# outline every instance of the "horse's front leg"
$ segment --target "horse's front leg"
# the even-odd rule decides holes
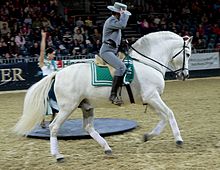
[[[109,146],[106,140],[102,137],[100,135],[94,128],[94,123],[93,125],[94,119],[94,108],[87,102],[89,101],[83,101],[80,105],[81,108],[83,113],[83,127],[95,141],[96,141],[104,148],[105,154],[110,155],[112,154],[112,150]]]
[[[171,109],[169,109],[167,105],[164,103],[159,95],[160,94],[156,94],[153,98],[151,98],[148,102],[155,110],[158,114],[160,116],[161,120],[156,126],[149,134],[146,134],[144,135],[144,139],[145,141],[149,140],[155,136],[158,136],[164,129],[167,121],[168,119],[171,128],[177,145],[181,145],[183,144],[183,140],[181,136],[180,131],[178,126],[174,115]]]

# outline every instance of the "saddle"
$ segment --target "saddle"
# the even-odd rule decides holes
[[[112,79],[114,76],[115,69],[104,61],[102,58],[97,55],[95,57],[95,61],[91,63],[91,74],[92,80],[91,84],[94,86],[112,86]],[[127,68],[124,78],[123,83],[127,90],[130,100],[131,103],[134,103],[134,100],[132,92],[130,85],[134,77],[134,69],[133,62],[132,58],[128,55],[122,52],[119,52],[119,57],[125,64]],[[121,96],[120,92],[121,90],[119,92],[119,96]]]
[[[109,70],[112,77],[114,76],[115,68],[114,68],[107,63],[97,54],[95,56],[95,61],[94,61],[97,66],[102,67],[108,67]],[[125,57],[126,57],[124,53],[120,52],[118,54],[118,58],[123,61]]]
[[[95,59],[94,62],[91,63],[92,83],[93,86],[111,86],[112,84],[112,79],[114,76],[115,68],[114,68],[107,63],[100,57],[97,55],[95,55]],[[127,68],[127,70],[125,74],[124,79],[123,81],[125,85],[131,83],[134,77],[134,72],[133,61],[131,57],[122,52],[119,52],[119,57],[125,64]]]

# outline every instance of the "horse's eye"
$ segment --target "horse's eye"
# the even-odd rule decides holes
[[[190,56],[191,55],[187,53],[186,56],[187,57],[189,58]]]

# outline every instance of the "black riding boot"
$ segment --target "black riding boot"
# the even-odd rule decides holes
[[[110,102],[111,100],[113,104],[121,106],[119,105],[123,104],[123,102],[121,98],[118,98],[117,93],[119,87],[122,86],[123,81],[123,77],[125,76],[114,76],[112,84],[111,94],[109,98]]]

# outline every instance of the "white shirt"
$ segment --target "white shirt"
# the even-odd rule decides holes
[[[44,62],[44,66],[42,67],[41,68],[43,75],[44,76],[46,76],[57,70],[56,62],[54,60],[55,67],[52,63],[52,61],[45,60]]]

